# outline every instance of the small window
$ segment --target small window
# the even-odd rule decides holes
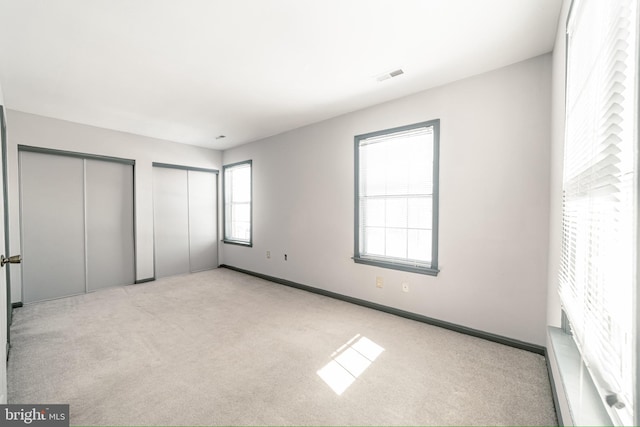
[[[355,262],[437,276],[438,166],[439,119],[357,136],[355,142]]]
[[[229,165],[223,166],[223,172],[224,188],[223,192],[224,206],[224,242],[252,246],[252,163],[250,160]]]

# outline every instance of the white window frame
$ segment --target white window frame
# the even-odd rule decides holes
[[[253,242],[253,191],[253,173],[252,160],[248,160],[226,165],[223,166],[223,243],[234,244],[251,247]],[[229,174],[233,173],[234,169],[249,167],[250,176],[249,191],[250,196],[249,205],[250,214],[249,233],[249,238],[247,239],[232,235],[231,231],[233,227],[232,221],[229,209],[233,210],[235,204],[232,192],[227,187],[229,180]],[[241,202],[244,204],[247,202]]]
[[[439,189],[439,151],[440,119],[427,121],[355,136],[354,141],[355,176],[354,225],[354,253],[353,260],[357,263],[422,274],[437,276],[438,272],[438,223]],[[415,261],[410,259],[368,254],[364,252],[364,236],[361,206],[366,195],[362,195],[363,176],[361,176],[360,153],[361,147],[369,141],[381,140],[388,136],[391,142],[394,134],[401,135],[421,129],[422,128],[430,128],[433,135],[433,161],[431,181],[432,186],[431,245],[431,258],[430,262]],[[384,197],[393,197],[388,195]]]

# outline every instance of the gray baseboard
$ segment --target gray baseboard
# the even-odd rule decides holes
[[[284,285],[326,296],[395,315],[435,326],[487,340],[542,355],[545,355],[546,348],[542,346],[475,329],[406,311],[360,299],[325,290],[283,279],[224,264],[219,266]]]

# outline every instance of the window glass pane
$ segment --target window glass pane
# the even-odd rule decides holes
[[[243,222],[250,223],[251,211],[250,204],[246,203],[241,203],[243,204],[238,203],[233,205],[232,221],[237,222]]]
[[[433,186],[431,174],[432,174],[432,165],[427,166],[423,164],[421,168],[417,168],[409,169],[408,188],[407,193],[417,195],[432,195],[433,191]]]
[[[433,128],[429,128],[426,132],[414,138],[412,142],[413,146],[409,150],[414,153],[413,161],[417,158],[424,159],[425,162],[432,164],[433,162],[433,147],[434,139]]]
[[[408,227],[412,228],[431,229],[432,225],[432,197],[413,197],[408,199]]]
[[[409,185],[408,192],[411,194],[432,194],[433,190],[433,132],[414,138],[412,146],[410,150],[412,154],[408,170],[408,179]]]
[[[372,199],[370,198],[364,200],[364,208],[362,212],[362,220],[364,226],[374,226],[383,227],[385,224],[385,199],[381,198],[376,198]]]
[[[386,227],[407,227],[407,198],[388,198],[386,204]]]
[[[249,240],[250,236],[250,223],[246,222],[233,222],[233,235],[235,239],[240,240]]]
[[[431,250],[432,234],[430,230],[414,230],[410,229],[408,232],[408,257],[409,259],[427,262],[431,260]]]
[[[387,172],[387,180],[386,195],[398,195],[407,194],[409,183],[409,171],[408,171],[410,160],[412,153],[407,150],[407,145],[401,142],[389,147],[386,166]]]
[[[232,211],[231,206],[233,206],[230,203],[226,204],[225,203],[224,222],[225,222],[224,226],[224,232],[225,238],[229,237],[233,235],[232,230]]]
[[[224,173],[224,193],[226,198],[228,199],[231,195],[231,170],[225,170]]]
[[[247,166],[243,166],[233,170],[232,185],[232,202],[246,202],[250,201],[251,195],[251,185],[250,181],[251,177],[251,169]]]
[[[360,190],[363,196],[385,195],[386,191],[386,175],[387,171],[385,167],[386,147],[384,144],[372,144],[364,147],[361,152],[360,162],[361,186]]]
[[[365,227],[364,243],[365,241],[364,253],[370,255],[374,255],[385,256],[385,233],[384,228],[378,227]]]
[[[386,228],[386,255],[390,257],[397,258],[407,258],[407,229],[398,229]]]

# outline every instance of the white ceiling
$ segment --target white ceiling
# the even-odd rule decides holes
[[[8,108],[76,122],[217,149],[228,148],[477,74],[551,51],[562,0],[0,0],[0,82]],[[378,83],[377,75],[402,68],[406,74]]]

